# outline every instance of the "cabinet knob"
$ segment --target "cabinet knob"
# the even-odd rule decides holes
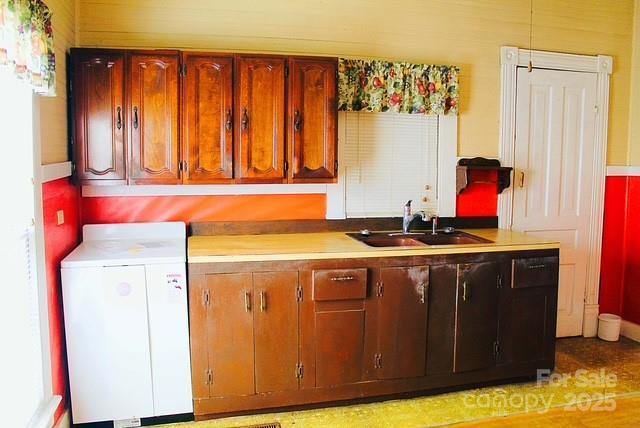
[[[134,116],[133,114],[133,125],[134,129],[138,129],[139,124],[138,113],[138,109],[139,108],[135,107],[133,109]]]
[[[297,133],[298,132],[301,130],[302,126],[302,118],[300,113],[299,110],[296,109],[294,115],[294,129]]]
[[[231,109],[228,109],[226,117],[225,127],[226,131],[231,131],[232,129],[233,124],[232,123],[232,116]]]
[[[247,108],[244,108],[243,111],[241,123],[241,127],[243,131],[246,131],[248,129],[249,125],[249,117],[248,115]]]
[[[117,108],[117,115],[116,126],[119,131],[122,127],[122,123],[121,108],[119,105]]]

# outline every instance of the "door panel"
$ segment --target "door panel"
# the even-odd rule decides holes
[[[336,94],[337,90],[336,79],[337,61],[333,59],[313,59],[291,58],[289,67],[291,71],[289,83],[289,92],[288,131],[290,146],[291,177],[294,182],[301,179],[305,181],[332,181],[336,176],[335,166],[337,157],[337,109]]]
[[[238,395],[249,395],[254,393],[254,340],[252,293],[252,275],[248,273],[218,274],[207,275],[207,285],[210,295],[210,305],[207,313],[209,365],[211,372],[212,382],[210,386],[210,396],[214,397]]]
[[[179,55],[134,54],[130,58],[129,72],[131,105],[129,112],[131,151],[130,180],[137,184],[176,184],[179,180],[178,102],[178,77]]]
[[[429,280],[429,266],[418,266],[416,267],[397,267],[381,269],[381,280],[384,286],[382,296],[378,297],[378,323],[377,327],[378,339],[378,352],[381,358],[380,365],[377,371],[377,377],[383,379],[390,379],[423,376],[425,372],[427,329],[427,303]]]
[[[235,114],[235,124],[238,137],[237,154],[238,163],[237,177],[244,182],[282,182],[285,177],[284,165],[285,155],[285,59],[276,57],[245,57],[240,56],[237,60],[238,101]]]
[[[361,381],[363,370],[364,331],[365,309],[352,309],[350,310],[316,311],[315,315],[316,355],[316,387],[323,387],[353,383]]]
[[[456,307],[457,292],[456,288],[457,280],[457,265],[453,264],[437,265],[430,267],[430,276],[428,300],[428,326],[426,375],[441,374],[448,374],[453,372],[456,317],[455,311],[451,309]]]
[[[560,273],[557,335],[562,337],[582,334],[582,325],[589,253],[593,175],[595,126],[596,74],[535,69],[530,73],[522,69],[518,69],[515,158],[516,183],[513,194],[513,210],[512,229],[538,237],[560,241]]]
[[[500,273],[500,264],[496,262],[484,262],[480,263],[459,264],[458,269],[456,315],[456,331],[454,369],[455,373],[492,367],[495,363],[494,345],[497,339],[498,317],[498,277]]]
[[[298,386],[298,379],[296,375],[296,365],[299,361],[298,354],[298,304],[296,294],[296,290],[298,283],[298,272],[269,272],[253,274],[254,295],[255,359],[255,381],[257,393],[292,390],[296,390]]]
[[[88,180],[117,184],[124,184],[126,173],[124,82],[124,53],[94,53],[88,52],[73,54],[74,71],[73,78],[75,138],[77,171],[78,177],[82,180]]]
[[[233,57],[220,57],[203,54],[182,53],[188,71],[185,80],[185,90],[183,126],[184,133],[183,137],[185,158],[187,162],[187,169],[184,179],[184,183],[222,183],[232,181],[233,175],[233,135]]]

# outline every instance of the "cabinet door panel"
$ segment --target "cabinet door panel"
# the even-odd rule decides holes
[[[233,177],[233,151],[232,140],[233,118],[233,57],[219,57],[201,54],[184,53],[184,61],[188,70],[185,80],[183,128],[184,132],[183,138],[185,158],[187,162],[187,169],[184,182],[201,184],[230,182]]]
[[[176,184],[179,179],[178,103],[178,78],[179,56],[175,55],[134,54],[130,58],[129,74],[131,103],[129,112],[131,151],[130,180],[136,184],[155,183]]]
[[[377,377],[383,379],[401,378],[423,376],[425,372],[427,329],[427,304],[429,280],[429,266],[420,266],[418,267],[398,267],[381,269],[381,280],[384,286],[384,291],[379,299],[378,308],[378,352],[381,358],[380,366],[377,371]]]
[[[430,266],[430,282],[429,286],[427,356],[426,370],[428,375],[439,374],[448,374],[453,372],[456,313],[455,315],[456,299],[457,265],[453,264]]]
[[[498,277],[500,273],[500,264],[496,262],[458,264],[456,319],[456,331],[454,373],[492,367],[495,363],[494,345],[497,339],[498,315]]]
[[[257,393],[291,390],[298,389],[298,379],[296,375],[296,365],[298,361],[298,304],[296,296],[296,290],[298,283],[298,272],[269,272],[253,274],[254,291],[255,353],[255,381]]]
[[[92,184],[105,183],[122,184],[126,178],[126,169],[124,91],[124,54],[118,53],[83,52],[73,54],[74,71],[73,78],[76,160],[78,177],[82,180],[91,180]]]
[[[333,59],[316,59],[290,58],[290,66],[288,124],[288,131],[290,146],[291,178],[294,182],[299,180],[308,181],[332,181],[336,176],[335,168],[337,156],[337,107],[336,96],[337,90],[336,79],[337,61]]]
[[[212,382],[210,386],[210,396],[215,397],[237,395],[248,395],[254,393],[254,348],[253,311],[255,309],[251,303],[252,293],[252,277],[250,273],[240,273],[236,274],[217,274],[207,275],[207,285],[210,296],[210,305],[207,314],[207,323],[209,366],[212,377]]]
[[[238,57],[237,63],[238,99],[235,115],[235,124],[238,137],[237,176],[240,180],[248,182],[282,182],[285,177],[284,165],[285,155],[285,131],[284,127],[285,113],[285,59],[266,57]]]
[[[354,383],[362,380],[363,364],[364,334],[365,311],[361,309],[354,309],[350,310],[341,310],[322,312],[316,312],[315,316],[316,352],[316,387],[322,387]]]
[[[517,363],[547,359],[553,359],[555,351],[555,324],[554,319],[556,311],[556,289],[552,287],[535,287],[537,288],[504,290],[508,296],[501,307],[500,363]]]

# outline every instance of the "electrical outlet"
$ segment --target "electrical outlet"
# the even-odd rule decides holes
[[[62,210],[58,210],[56,214],[57,216],[57,225],[61,225],[64,224],[64,211]]]

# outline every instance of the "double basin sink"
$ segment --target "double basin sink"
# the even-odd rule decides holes
[[[353,233],[347,233],[347,235],[371,247],[423,247],[437,245],[462,245],[491,243],[492,241],[474,235],[459,231],[453,231],[447,232],[438,230],[435,235],[431,231],[423,232],[413,232],[404,234],[400,232],[371,232],[365,231]]]

